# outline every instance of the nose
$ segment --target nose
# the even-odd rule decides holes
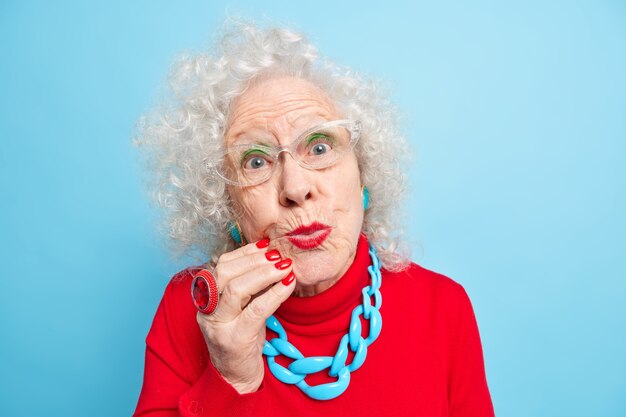
[[[311,198],[311,186],[308,173],[305,169],[300,166],[288,152],[282,152],[282,168],[280,175],[279,184],[280,188],[279,195],[280,204],[285,207],[298,206],[302,206],[307,200]]]

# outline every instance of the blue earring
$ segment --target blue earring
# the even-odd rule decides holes
[[[368,207],[369,203],[369,192],[367,187],[365,186],[363,186],[362,194],[363,196],[363,203],[364,209],[365,211]]]
[[[230,234],[234,241],[234,242],[240,246],[244,245],[243,241],[244,241],[240,226],[239,226],[238,222],[234,221],[230,221],[228,225],[229,230]]]

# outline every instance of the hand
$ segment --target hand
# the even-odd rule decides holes
[[[213,365],[228,382],[241,394],[257,391],[264,377],[264,368],[262,354],[266,331],[265,322],[291,294],[295,287],[290,259],[282,259],[277,250],[267,251],[268,240],[262,240],[256,244],[252,243],[221,256],[216,265],[214,274],[218,289],[222,292],[216,309],[213,314],[207,315],[197,312],[197,320],[205,339]]]

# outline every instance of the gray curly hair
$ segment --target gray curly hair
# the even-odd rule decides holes
[[[181,57],[170,74],[170,90],[163,100],[139,120],[135,142],[143,152],[150,174],[148,186],[156,202],[165,212],[162,225],[169,235],[173,249],[179,254],[199,253],[215,261],[222,253],[234,249],[235,245],[229,234],[229,224],[233,217],[232,206],[225,183],[216,180],[204,167],[207,159],[222,152],[231,103],[254,81],[279,76],[290,76],[307,80],[321,88],[334,102],[343,117],[362,121],[362,136],[355,149],[362,182],[368,189],[370,202],[364,218],[363,231],[376,249],[384,267],[389,270],[402,270],[408,263],[408,258],[399,245],[400,234],[398,208],[404,189],[404,172],[402,160],[407,148],[404,137],[398,131],[395,109],[374,81],[367,81],[348,68],[339,66],[327,60],[320,60],[316,49],[301,33],[283,28],[263,29],[253,24],[238,22],[225,28],[217,48],[219,55],[201,54]]]

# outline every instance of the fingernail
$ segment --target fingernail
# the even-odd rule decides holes
[[[270,241],[268,238],[264,238],[256,243],[256,247],[260,249],[262,249],[268,247],[270,243]]]
[[[269,261],[276,261],[281,259],[281,257],[280,253],[276,250],[271,250],[266,253],[265,254],[266,259]]]
[[[293,271],[292,271],[281,281],[283,285],[288,286],[294,281],[295,277],[295,275]]]
[[[275,265],[276,269],[283,270],[287,268],[292,265],[292,260],[290,259],[285,259],[278,262]]]

